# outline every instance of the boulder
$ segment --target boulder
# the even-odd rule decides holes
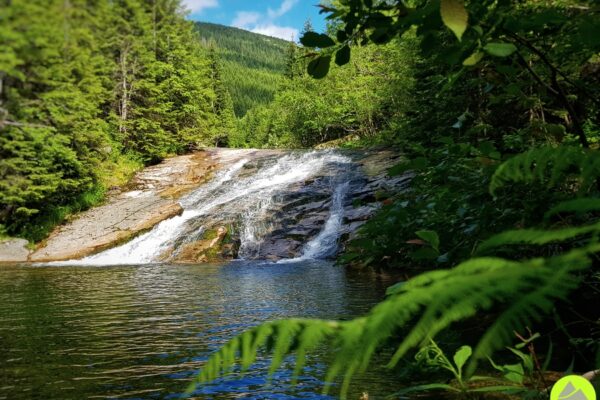
[[[201,263],[219,261],[233,258],[234,252],[234,243],[224,243],[228,233],[228,229],[222,225],[215,230],[207,231],[203,239],[188,244],[184,244],[175,256],[173,261],[181,263]]]

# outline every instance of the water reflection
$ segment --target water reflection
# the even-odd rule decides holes
[[[237,262],[225,265],[200,265],[188,266],[152,265],[132,267],[3,267],[0,271],[0,399],[128,398],[132,399],[177,398],[210,354],[234,335],[251,326],[266,320],[289,317],[349,318],[363,313],[381,298],[385,283],[355,279],[341,268],[323,262],[305,261],[293,264],[264,264],[253,262]],[[290,387],[290,368],[278,373],[270,387],[264,387],[268,366],[266,360],[259,360],[258,365],[246,376],[219,381],[199,389],[196,398],[217,399],[251,398],[260,399],[323,398],[317,394],[321,383],[315,378],[323,367],[316,359],[311,365],[312,370],[295,389]],[[356,384],[376,392],[379,385],[374,376],[368,376]]]

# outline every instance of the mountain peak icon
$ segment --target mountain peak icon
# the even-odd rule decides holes
[[[575,387],[574,382],[569,382],[562,391],[559,396],[559,400],[590,400],[584,393],[581,389]]]

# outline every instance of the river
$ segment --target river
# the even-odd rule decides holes
[[[349,318],[364,313],[382,297],[388,282],[356,275],[328,262],[301,260],[282,264],[241,261],[219,265],[158,265],[98,267],[86,266],[13,266],[0,268],[0,399],[174,399],[179,397],[210,354],[234,335],[263,321],[288,317]],[[318,357],[309,364],[309,374],[302,379],[297,387],[290,387],[290,364],[277,373],[270,387],[265,386],[268,361],[260,360],[247,375],[230,377],[199,388],[194,399],[285,399],[328,398],[320,395],[323,365]],[[390,377],[377,371],[355,380],[354,399],[363,391],[388,393]]]
[[[342,235],[351,233],[365,218],[352,204],[374,196],[368,191],[382,190],[379,180],[370,180],[349,156],[331,151],[314,152],[293,152],[236,158],[210,180],[181,199],[182,214],[166,220],[129,242],[90,257],[52,264],[33,264],[0,267],[0,399],[179,399],[210,354],[235,335],[262,322],[289,317],[347,319],[364,314],[384,296],[385,288],[394,282],[383,282],[372,276],[360,276],[325,260],[336,255]],[[194,396],[200,399],[289,399],[320,398],[325,356],[317,354],[309,360],[307,373],[296,387],[291,386],[292,359],[277,374],[267,387],[268,359],[260,359],[248,374],[234,376],[198,388]],[[196,254],[203,248],[198,245],[215,239],[205,236],[217,227],[231,233],[229,248],[237,248],[237,261],[215,264],[196,262],[189,264],[176,263],[181,253]],[[370,395],[389,394],[393,378],[381,371],[371,371],[356,381],[352,399],[367,391]]]

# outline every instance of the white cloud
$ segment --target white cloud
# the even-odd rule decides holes
[[[298,0],[283,0],[283,1],[280,6],[277,10],[268,9],[268,15],[270,19],[275,19],[280,17],[284,15],[290,11],[298,2]]]
[[[203,11],[205,9],[211,8],[215,8],[219,6],[218,0],[183,0],[183,5],[189,10],[194,13],[198,13]]]
[[[275,20],[289,12],[300,0],[283,0],[278,8],[275,10],[268,8],[266,14],[252,11],[241,11],[237,13],[235,18],[232,22],[233,26],[251,31],[256,33],[279,38],[286,40],[290,40],[299,36],[299,31],[292,27],[282,26],[275,23]]]
[[[240,11],[236,14],[236,18],[233,20],[232,25],[239,28],[247,28],[258,23],[261,18],[261,14],[257,12]]]
[[[299,37],[299,32],[296,28],[280,26],[273,24],[266,24],[264,25],[258,25],[251,29],[252,32],[274,37],[280,38],[288,41]]]

